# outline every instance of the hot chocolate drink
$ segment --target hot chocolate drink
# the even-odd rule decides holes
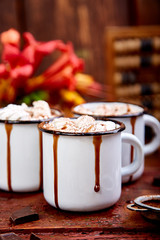
[[[141,166],[142,158],[143,157],[141,144],[137,138],[131,134],[127,134],[121,133],[125,128],[124,124],[118,121],[110,120],[95,120],[92,116],[84,115],[76,119],[66,118],[58,118],[48,122],[43,122],[39,124],[39,128],[42,132],[43,140],[43,190],[44,196],[47,202],[56,208],[71,211],[91,211],[103,209],[109,207],[119,200],[121,190],[121,176],[127,176],[136,171]],[[121,160],[122,142],[133,145],[136,149],[137,154],[133,163],[124,168],[121,167]]]
[[[124,103],[119,103],[115,102],[111,103],[110,102],[106,103],[100,103],[93,107],[93,106],[88,103],[89,104],[83,104],[78,106],[73,110],[75,114],[84,114],[98,116],[122,116],[127,115],[136,114],[140,112],[143,112],[143,108],[140,107],[135,105]]]
[[[76,119],[64,118],[63,117],[55,119],[52,121],[43,125],[43,127],[45,130],[49,130],[65,132],[77,133],[100,132],[104,132],[113,130],[118,128],[119,126],[120,128],[119,124],[115,123],[112,121],[106,121],[96,120],[92,117],[85,115]]]
[[[40,120],[52,118],[61,115],[59,111],[52,109],[54,110],[51,110],[47,102],[40,100],[39,101],[35,101],[33,102],[33,106],[28,106],[24,103],[20,104],[22,105],[10,104],[4,108],[0,109],[0,120],[21,121]]]
[[[10,104],[4,108],[0,109],[0,133],[1,137],[0,144],[0,188],[7,191],[25,192],[32,191],[36,191],[42,189],[42,182],[43,178],[42,173],[42,159],[43,155],[42,142],[42,134],[39,130],[37,124],[46,120],[51,120],[62,115],[61,111],[55,110],[50,108],[47,102],[43,101],[35,101],[32,106],[27,106],[24,102],[22,105]]]

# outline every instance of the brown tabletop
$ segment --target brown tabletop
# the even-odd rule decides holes
[[[123,185],[121,197],[119,201],[111,208],[96,212],[90,213],[75,213],[58,210],[50,206],[45,200],[42,192],[22,194],[5,192],[1,191],[0,194],[0,233],[13,232],[17,234],[23,239],[30,239],[30,233],[34,233],[43,240],[58,239],[100,239],[160,239],[160,222],[154,222],[147,220],[138,212],[131,211],[126,208],[127,204],[139,196],[149,194],[160,194],[160,187],[153,185],[153,178],[156,176],[160,176],[160,149],[155,154],[148,156],[145,161],[145,170],[143,176],[137,181],[131,184]],[[12,224],[9,219],[12,212],[26,206],[31,206],[31,208],[37,211],[39,215],[39,220],[17,225]]]

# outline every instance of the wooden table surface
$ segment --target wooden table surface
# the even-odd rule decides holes
[[[131,184],[123,185],[122,190],[121,198],[113,207],[101,211],[90,213],[74,213],[57,210],[49,205],[45,200],[42,192],[23,194],[5,192],[1,191],[0,194],[0,233],[13,232],[17,234],[23,239],[30,239],[30,233],[34,233],[43,240],[58,239],[92,239],[100,240],[103,239],[160,239],[160,222],[152,222],[147,220],[138,212],[131,211],[127,209],[126,205],[140,195],[153,194],[160,194],[160,187],[153,185],[153,177],[160,175],[160,149],[154,154],[146,157],[145,164],[145,170],[143,176],[137,181]],[[26,206],[30,206],[38,212],[39,216],[39,220],[17,225],[12,224],[9,219],[12,212]]]

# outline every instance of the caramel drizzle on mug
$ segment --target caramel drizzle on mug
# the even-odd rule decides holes
[[[132,119],[130,120],[132,129],[132,134],[135,134],[135,128],[136,118],[138,117],[134,116],[130,118]],[[131,146],[131,151],[130,155],[131,153],[130,157],[130,161],[132,164],[133,160],[134,152],[134,148],[135,147]],[[129,181],[132,181],[132,177],[134,176],[131,176]]]
[[[96,192],[100,191],[100,147],[102,140],[102,136],[93,136],[93,142],[95,150],[95,182],[94,191]]]
[[[58,199],[58,165],[57,156],[58,140],[59,136],[57,135],[53,135],[53,148],[54,164],[54,192],[55,204],[57,208],[59,208]]]
[[[100,191],[100,146],[102,141],[102,137],[100,136],[93,136],[93,142],[95,149],[95,184],[94,191],[96,192]],[[58,140],[59,136],[57,135],[53,135],[53,148],[54,166],[54,198],[56,207],[59,208],[58,199],[58,161],[57,156],[58,144]]]
[[[43,137],[42,133],[39,129],[39,142],[40,156],[40,165],[39,174],[40,178],[39,183],[39,189],[40,191],[43,187],[43,146],[42,145]]]
[[[12,191],[11,180],[11,153],[10,140],[11,132],[13,127],[12,124],[9,124],[5,123],[5,127],[7,135],[7,173],[8,189],[10,191]]]

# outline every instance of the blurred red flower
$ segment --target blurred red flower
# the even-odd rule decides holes
[[[23,47],[20,46],[21,39],[20,34],[16,29],[9,29],[8,31],[1,33],[0,40],[3,46],[2,57],[2,62],[0,65],[0,102],[1,104],[15,103],[22,100],[28,104],[35,98],[43,99],[52,103],[67,102],[74,104],[78,104],[84,102],[84,100],[80,94],[100,95],[102,90],[101,85],[98,83],[89,75],[82,73],[84,66],[84,62],[82,59],[78,58],[74,51],[71,41],[65,44],[60,40],[54,40],[46,42],[37,42],[31,33],[27,32],[23,33]],[[45,56],[47,56],[55,51],[59,51],[60,55],[44,72],[37,76],[35,74]]]

